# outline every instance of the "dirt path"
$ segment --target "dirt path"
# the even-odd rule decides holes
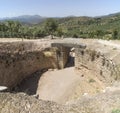
[[[50,100],[55,101],[61,103],[62,103],[66,102],[69,97],[72,93],[77,83],[81,81],[81,77],[75,73],[74,67],[70,68],[62,69],[64,70],[49,71],[43,74],[39,82],[38,91],[37,89],[37,94],[39,94],[39,98],[45,100]]]
[[[120,49],[120,45],[116,43],[110,42],[112,41],[102,40],[98,40],[99,43],[102,44],[109,46],[116,47],[114,48]]]

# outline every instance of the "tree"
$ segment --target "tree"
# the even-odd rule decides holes
[[[116,30],[114,30],[112,35],[113,39],[117,39],[118,37],[118,31]]]
[[[8,29],[7,34],[8,32],[8,37],[12,37],[13,33],[14,26],[14,22],[12,21],[6,21],[5,24],[6,25]]]
[[[6,28],[7,29],[3,31],[7,34],[8,37],[19,37],[19,34],[21,26],[22,26],[20,22],[16,21],[6,21],[4,24]]]
[[[4,37],[5,35],[5,31],[6,33],[7,29],[4,23],[0,23],[0,37]]]
[[[96,30],[95,34],[97,37],[95,38],[102,38],[104,36],[104,32],[101,30]]]
[[[57,32],[58,24],[54,19],[50,18],[46,20],[44,28],[47,33],[52,36],[53,39],[53,35],[55,32],[56,30]]]
[[[56,32],[58,33],[56,33],[57,35],[57,36],[61,37],[63,35],[63,31],[62,28],[59,27]]]

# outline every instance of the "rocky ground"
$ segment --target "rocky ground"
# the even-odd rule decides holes
[[[0,113],[51,113],[55,112],[58,113],[62,113],[63,109],[62,111],[62,107],[61,105],[57,105],[56,103],[48,101],[44,101],[36,99],[35,97],[29,96],[25,94],[21,93],[23,94],[16,94],[4,93],[0,93]]]
[[[23,94],[16,94],[4,93],[0,93],[0,113],[113,113],[113,111],[118,110],[119,112],[120,108],[120,92],[118,91],[114,91],[116,92],[112,92],[100,94],[93,97],[88,96],[80,99],[77,101],[73,103],[64,105],[61,105],[54,102],[39,100],[32,96],[30,96]]]

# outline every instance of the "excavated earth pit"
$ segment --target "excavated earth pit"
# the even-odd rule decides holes
[[[49,56],[46,56],[49,57],[54,57],[54,61],[53,59],[49,59],[53,61],[51,62],[50,66],[47,60],[47,63],[45,58],[44,60],[43,58],[44,62],[39,62],[41,66],[39,69],[34,72],[26,78],[22,80],[23,81],[16,85],[18,86],[13,87],[11,91],[14,92],[23,92],[28,94],[29,95],[35,95],[39,96],[39,99],[48,100],[53,101],[62,104],[68,103],[67,102],[76,100],[81,97],[85,95],[92,95],[102,91],[103,90],[105,86],[98,78],[93,76],[89,71],[89,70],[82,68],[84,69],[79,70],[75,69],[75,46],[74,44],[62,43],[63,42],[59,43],[53,42],[55,43],[52,43],[53,48],[45,48],[42,52]],[[49,66],[47,67],[42,67],[43,64],[47,64],[44,66]],[[54,68],[51,64],[53,63],[55,67]],[[81,48],[82,46],[83,45],[79,46]],[[51,54],[54,56],[50,56]],[[31,61],[27,62],[30,63]],[[36,60],[34,59],[33,59],[34,61]],[[87,74],[88,72],[89,74],[89,75]],[[34,49],[33,52],[34,54]]]
[[[120,79],[120,61],[119,63],[120,57],[120,47],[116,44],[112,42],[108,42],[99,40],[69,39],[63,40],[44,40],[17,42],[1,42],[0,45],[0,86],[4,86],[8,87],[7,92],[18,93],[22,92],[28,95],[34,96],[38,99],[42,99],[42,100],[54,102],[65,105],[70,104],[74,104],[79,103],[78,100],[83,99],[87,97],[95,96],[98,94],[110,93],[115,91],[119,92],[120,88],[119,77]]]

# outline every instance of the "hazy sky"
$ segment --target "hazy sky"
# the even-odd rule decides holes
[[[43,16],[53,17],[74,15],[77,16],[95,16],[104,15],[117,12],[120,12],[120,0],[0,0],[0,18],[3,17],[10,17],[22,15],[33,15],[37,14]]]

